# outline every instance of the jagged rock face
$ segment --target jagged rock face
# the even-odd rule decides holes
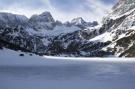
[[[121,53],[119,55],[121,58],[122,56],[129,57],[135,57],[135,29],[132,29],[132,31],[126,34],[126,36],[116,41],[116,44],[114,48],[115,48],[117,53]]]
[[[26,31],[25,30],[23,27],[13,27],[15,28],[9,27],[5,27],[7,28],[3,27],[5,28],[0,27],[0,39],[4,41],[6,41],[13,44],[17,46],[20,46],[21,48],[25,48],[25,49],[35,53],[42,53],[46,51],[43,49],[45,46],[43,44],[42,40],[38,37],[33,36],[29,35],[30,34]],[[43,48],[41,48],[42,46]]]
[[[116,15],[121,15],[125,13],[130,11],[131,10],[135,8],[135,0],[119,0],[119,1],[113,8],[113,13],[111,14]]]
[[[60,56],[64,55],[69,56],[73,56],[82,57],[80,56],[87,57],[102,57],[107,55],[111,55],[112,54],[111,52],[107,52],[100,50],[104,47],[110,44],[109,40],[108,42],[93,42],[83,39],[79,36],[79,31],[75,31],[77,32],[70,33],[63,35],[58,36],[52,39],[52,43],[49,45],[48,46],[47,54],[51,55]]]
[[[74,18],[71,22],[72,24],[79,25],[87,23],[82,19],[84,18],[79,17],[78,18]]]
[[[114,51],[116,56],[124,56],[128,57],[130,56],[134,57],[134,52],[131,52],[131,50],[128,50],[134,47],[134,41],[133,36],[135,28],[134,29],[135,23],[135,0],[119,0],[119,2],[113,7],[112,11],[106,18],[104,22],[104,26],[106,23],[110,23],[110,26],[105,30],[109,31],[110,36],[112,43],[109,47],[106,48],[109,50]]]
[[[41,22],[45,22],[43,23],[48,22],[55,22],[55,21],[50,13],[51,12],[45,12],[39,15],[34,15],[30,18],[30,22],[36,22],[34,23]]]
[[[29,20],[29,26],[33,28],[34,28],[34,29],[39,31],[40,30],[53,30],[53,29],[55,26],[55,21],[50,13],[51,12],[45,12],[39,15],[33,15]]]
[[[110,44],[110,42],[91,42],[87,40],[81,39],[81,37],[79,35],[79,31],[76,31],[71,33],[63,34],[52,37],[42,37],[33,36],[29,35],[29,34],[25,29],[21,27],[16,27],[18,28],[1,28],[0,33],[0,38],[3,40],[8,42],[26,49],[32,52],[39,54],[53,55],[58,56],[64,55],[67,56],[74,56],[81,57],[79,56],[90,57],[100,57],[105,56],[110,54],[112,53],[106,52],[101,50],[101,48],[106,46]]]
[[[79,17],[78,18],[74,18],[71,22],[72,25],[75,25],[83,29],[86,29],[88,27],[94,27],[98,25],[98,22],[97,21],[89,22],[84,21],[83,18]],[[67,24],[68,24],[68,23],[67,22]]]

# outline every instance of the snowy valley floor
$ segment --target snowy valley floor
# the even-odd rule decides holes
[[[0,89],[134,89],[135,87],[135,59],[127,59],[107,58],[103,59],[97,58],[68,58],[50,57],[46,56],[44,57],[40,57],[35,55],[31,56],[28,54],[24,54],[24,56],[20,56],[18,55],[22,52],[17,52],[10,50],[6,49],[2,49],[4,50],[0,50]]]

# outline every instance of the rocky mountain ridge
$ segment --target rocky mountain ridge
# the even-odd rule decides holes
[[[42,55],[64,56],[89,57],[107,57],[111,56],[122,57],[134,57],[135,51],[134,52],[135,44],[134,46],[135,39],[134,34],[135,36],[135,1],[133,0],[119,0],[117,4],[113,7],[111,12],[104,18],[102,22],[103,22],[101,26],[98,26],[98,24],[96,21],[92,22],[87,22],[85,21],[80,17],[74,19],[70,22],[63,23],[59,21],[55,21],[54,19],[49,12],[45,12],[39,15],[33,15],[29,20],[28,18],[24,16],[11,14],[7,13],[0,13],[0,36],[1,44],[3,44],[2,42],[5,41],[14,45],[16,45],[31,52]]]
[[[98,49],[94,48],[95,49],[91,48],[95,45],[99,46],[99,47],[96,47],[100,49],[100,47],[104,46],[109,43],[103,43],[99,44],[96,42],[91,42],[85,39],[84,38],[81,34],[81,32],[82,34],[84,29],[91,30],[93,30],[88,28],[91,27],[97,26],[98,23],[94,21],[95,22],[86,22],[81,18],[82,21],[84,21],[80,23],[78,18],[73,19],[71,22],[67,23],[62,23],[59,21],[55,21],[49,12],[45,12],[39,15],[33,15],[30,19],[26,19],[24,22],[24,16],[23,18],[17,15],[11,14],[10,13],[11,17],[8,19],[15,17],[17,18],[16,21],[12,20],[10,21],[15,24],[10,26],[10,23],[2,23],[2,25],[0,28],[0,37],[2,41],[5,41],[13,44],[30,51],[38,54],[47,55],[54,55],[58,56],[62,55],[73,56],[94,56],[103,55],[102,52],[99,54],[98,54],[100,51],[97,51]],[[94,51],[90,52],[86,52],[85,54],[85,51],[88,51],[85,46],[90,49]],[[73,20],[77,20],[74,22],[73,24]],[[18,20],[21,22],[23,23],[19,23]],[[9,13],[5,13],[3,14],[7,14]],[[80,24],[75,24],[78,23]]]

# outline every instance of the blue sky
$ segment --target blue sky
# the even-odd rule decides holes
[[[101,19],[111,8],[116,2],[115,0],[0,0],[0,12],[9,12],[17,14],[22,14],[28,16],[26,17],[30,17],[33,14],[39,14],[45,11],[50,11],[55,19],[57,19],[63,21],[69,21],[74,18],[77,17],[82,17],[87,21],[97,20],[101,20]]]

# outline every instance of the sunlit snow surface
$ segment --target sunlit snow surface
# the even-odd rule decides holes
[[[40,57],[35,55],[31,56],[28,55],[30,54],[25,54],[24,58],[19,56],[20,52],[16,52],[11,50],[3,49],[5,50],[0,50],[0,89],[134,89],[135,87],[135,63],[134,59],[125,59],[109,58],[105,59],[95,58],[71,58],[47,57],[49,56]]]

